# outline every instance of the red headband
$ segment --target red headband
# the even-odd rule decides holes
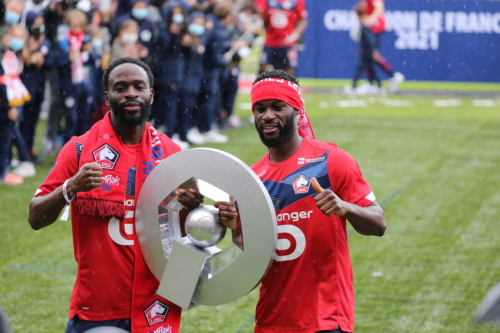
[[[300,111],[298,118],[298,126],[299,134],[303,137],[308,137],[315,138],[313,129],[304,107],[304,102],[302,98],[299,86],[292,82],[283,79],[271,78],[267,78],[258,82],[253,86],[251,91],[252,111],[253,113],[256,102],[257,103],[264,100],[271,100],[276,99],[284,102],[290,105],[294,108]]]

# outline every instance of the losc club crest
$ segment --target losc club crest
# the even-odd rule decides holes
[[[93,156],[95,161],[100,165],[102,169],[113,170],[115,166],[120,155],[110,146],[107,144],[105,144],[93,151]]]
[[[167,305],[158,300],[155,300],[152,304],[145,309],[144,312],[146,318],[149,326],[153,326],[154,325],[165,321],[170,307]]]
[[[292,182],[292,185],[295,193],[297,194],[306,193],[309,191],[310,185],[310,179],[304,176],[305,175],[300,175],[299,177]]]

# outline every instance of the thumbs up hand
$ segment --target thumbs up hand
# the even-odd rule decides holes
[[[341,199],[332,191],[323,189],[316,179],[317,178],[312,178],[311,181],[312,186],[318,194],[315,198],[316,204],[319,209],[327,216],[329,217],[333,215],[340,216],[344,216],[348,211],[350,204],[346,202]]]

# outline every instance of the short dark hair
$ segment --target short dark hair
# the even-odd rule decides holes
[[[299,85],[299,83],[297,79],[291,74],[282,70],[271,70],[262,73],[258,75],[253,84],[254,85],[258,82],[262,80],[270,78],[274,78],[283,79],[294,83],[298,85]]]
[[[150,88],[153,88],[154,80],[152,72],[148,65],[147,65],[141,60],[129,57],[123,57],[125,58],[120,58],[114,61],[108,66],[104,72],[102,80],[104,85],[104,90],[107,91],[108,89],[109,77],[112,70],[119,66],[123,64],[128,63],[134,64],[144,69],[147,74],[149,80]]]

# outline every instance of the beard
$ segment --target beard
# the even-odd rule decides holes
[[[292,114],[285,122],[283,126],[278,126],[280,132],[278,137],[272,138],[266,138],[262,130],[256,122],[255,127],[263,144],[269,148],[272,148],[280,146],[290,141],[292,137],[295,132],[295,115]]]
[[[117,119],[122,125],[137,126],[144,124],[148,119],[151,112],[151,104],[148,100],[146,103],[139,102],[138,100],[128,100],[128,101],[121,103],[110,101],[110,105],[112,113],[117,117]],[[136,116],[127,116],[124,110],[124,104],[132,102],[140,104],[140,114]]]

